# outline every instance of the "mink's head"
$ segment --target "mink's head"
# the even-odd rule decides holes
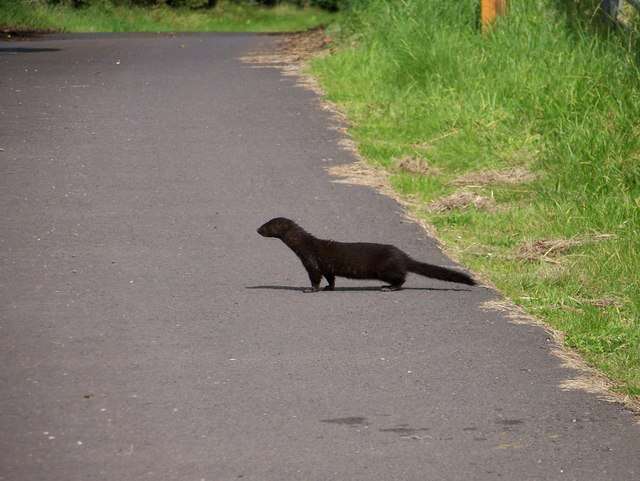
[[[270,220],[257,229],[257,232],[264,237],[274,237],[281,238],[288,232],[293,229],[300,228],[297,224],[291,220],[283,217],[279,217]]]

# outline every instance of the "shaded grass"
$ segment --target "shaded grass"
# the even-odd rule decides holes
[[[108,2],[96,3],[84,8],[71,8],[65,5],[53,5],[27,0],[0,0],[0,30],[9,31],[115,32],[164,32],[203,31],[286,32],[301,31],[330,23],[335,15],[315,8],[298,8],[285,4],[272,8],[263,8],[226,2],[220,2],[215,8],[195,10],[164,7],[148,8],[130,5],[114,5]]]
[[[419,214],[433,224],[447,247],[471,268],[487,275],[508,297],[566,334],[566,342],[617,382],[623,392],[640,396],[640,162],[640,88],[633,34],[592,30],[550,0],[511,3],[510,14],[487,36],[478,34],[476,0],[449,2],[375,0],[342,21],[343,47],[335,54],[316,61],[313,67],[331,99],[343,107],[354,125],[350,130],[364,158],[391,171],[396,157],[417,156],[436,169],[429,177],[403,172],[391,175],[394,189],[425,204],[460,189],[451,181],[464,173],[518,167],[535,172],[536,180],[516,185],[496,183],[471,187],[474,192],[496,200],[497,210],[490,212],[472,208],[435,213],[422,209]],[[523,260],[516,255],[521,245],[541,239],[575,239],[599,233],[615,234],[607,241],[577,245],[553,259]],[[598,299],[617,300],[597,308]]]

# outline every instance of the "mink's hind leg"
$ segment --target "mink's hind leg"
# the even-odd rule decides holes
[[[324,276],[327,280],[328,281],[328,285],[323,289],[326,291],[333,291],[335,287],[335,276],[331,274],[325,274]]]
[[[386,291],[392,291],[401,290],[402,286],[405,282],[406,274],[399,271],[394,270],[390,270],[382,273],[379,277],[382,280],[389,283],[389,285],[382,286],[381,290]]]
[[[385,285],[381,287],[381,290],[384,291],[393,291],[402,290],[402,282],[401,284],[391,285]]]

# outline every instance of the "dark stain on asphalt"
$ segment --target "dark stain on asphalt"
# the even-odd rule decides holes
[[[425,427],[418,428],[414,428],[404,424],[398,426],[390,428],[379,429],[380,432],[390,432],[398,434],[402,436],[411,436],[416,434],[419,432],[424,432],[429,430],[429,428],[423,428]]]
[[[328,419],[324,419],[320,421],[326,423],[335,424],[353,426],[367,425],[367,420],[365,417],[357,416],[351,417],[336,418]]]
[[[509,427],[516,426],[524,423],[524,421],[520,419],[497,419],[494,423]]]

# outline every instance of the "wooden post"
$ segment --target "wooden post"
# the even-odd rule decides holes
[[[503,15],[506,13],[507,5],[507,0],[481,0],[481,21],[483,33],[487,31],[498,15]]]

